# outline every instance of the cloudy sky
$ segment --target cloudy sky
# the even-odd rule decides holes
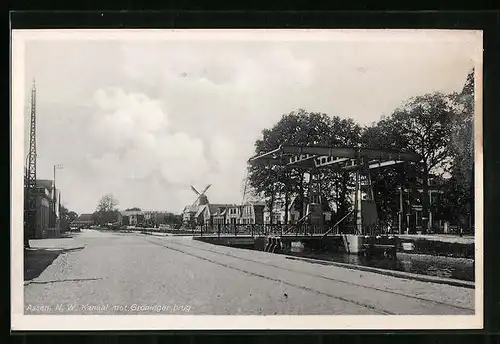
[[[213,184],[207,194],[212,203],[241,203],[241,183],[246,171],[246,161],[254,152],[253,144],[263,129],[271,126],[284,114],[300,108],[353,119],[362,124],[368,124],[391,112],[409,97],[433,91],[450,92],[460,90],[473,63],[474,47],[470,39],[451,39],[447,36],[416,35],[394,40],[387,34],[374,39],[367,35],[351,39],[308,40],[306,36],[287,35],[287,39],[266,39],[258,35],[250,39],[237,39],[233,36],[215,39],[130,39],[126,36],[86,39],[78,37],[53,40],[39,38],[25,41],[25,93],[29,94],[31,80],[35,77],[37,86],[37,126],[38,178],[52,179],[53,164],[63,164],[64,168],[57,172],[57,185],[62,191],[63,204],[79,213],[93,211],[102,195],[111,193],[117,198],[121,209],[132,207],[179,212],[196,198],[189,185],[202,189],[208,183]],[[29,100],[26,96],[24,109],[26,129],[29,117]],[[165,32],[165,38],[175,33]]]

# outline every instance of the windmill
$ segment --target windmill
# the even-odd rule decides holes
[[[197,196],[196,200],[193,202],[193,206],[201,206],[205,205],[209,203],[208,199],[205,193],[211,187],[211,183],[204,188],[202,192],[199,192],[195,187],[191,185],[191,189],[194,191]]]

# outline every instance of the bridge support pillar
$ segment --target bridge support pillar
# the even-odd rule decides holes
[[[346,252],[346,253],[355,254],[360,254],[363,250],[364,236],[349,234],[343,235],[344,239],[343,241]]]

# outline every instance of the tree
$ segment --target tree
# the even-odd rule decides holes
[[[375,201],[377,205],[377,210],[379,218],[381,222],[392,220],[395,215],[400,213],[401,217],[401,224],[402,228],[408,227],[404,214],[409,213],[408,202],[408,197],[412,196],[416,196],[417,190],[415,187],[418,167],[413,164],[404,162],[404,163],[391,166],[380,169],[370,170],[370,174]],[[404,138],[397,124],[392,117],[384,118],[364,128],[361,137],[361,144],[363,148],[374,149],[404,151],[408,149],[404,143]],[[403,197],[401,189],[412,190]]]
[[[111,194],[107,194],[102,197],[101,198],[97,207],[96,211],[101,212],[108,212],[116,210],[116,208],[118,204],[118,200]]]
[[[94,221],[102,225],[105,224],[115,222],[118,220],[119,213],[117,209],[118,201],[112,194],[107,194],[101,198],[97,206],[96,210],[93,214]]]
[[[282,116],[281,120],[270,129],[263,130],[262,134],[262,139],[257,140],[255,144],[255,149],[256,155],[264,153],[275,149],[282,145],[293,145],[324,144],[329,130],[329,119],[326,114],[316,113],[309,113],[302,109],[301,109]],[[285,207],[287,207],[291,194],[298,194],[299,207],[302,217],[303,202],[307,186],[305,183],[306,170],[299,169],[287,170],[282,166],[271,166],[251,165],[248,167],[249,183],[252,188],[268,200],[267,204],[269,209],[273,208],[275,198],[279,196],[285,196]]]
[[[372,148],[391,148],[420,155],[423,159],[417,166],[416,175],[418,179],[418,183],[422,189],[423,227],[424,232],[429,228],[429,178],[434,175],[440,176],[449,169],[451,163],[450,140],[450,135],[454,117],[456,113],[448,96],[438,92],[410,98],[401,108],[395,110],[389,118],[383,119],[365,133],[365,143],[370,141]]]
[[[468,75],[462,91],[451,95],[453,106],[456,112],[452,122],[450,149],[452,160],[450,171],[451,176],[448,180],[445,187],[445,211],[451,221],[458,219],[459,224],[463,227],[471,227],[474,219],[474,127],[474,69]]]
[[[78,217],[77,213],[66,208],[65,206],[61,205],[60,208],[60,228],[63,230],[68,230],[71,223],[72,222]]]
[[[259,201],[262,199],[257,191],[250,183],[248,176],[247,176],[242,180],[241,185],[242,203]]]
[[[349,196],[354,190],[355,185],[355,181],[352,173],[344,171],[339,171],[332,169],[325,169],[320,176],[322,188],[322,196],[328,204],[335,203],[337,208],[336,215],[336,221],[344,217],[352,206],[352,202]],[[341,147],[357,147],[361,139],[362,129],[360,125],[356,123],[351,119],[342,119],[338,117],[333,117],[330,122],[330,128],[327,145]]]
[[[128,208],[124,210],[126,211],[141,211],[141,208],[135,207],[131,208]]]
[[[282,116],[281,120],[270,129],[263,130],[261,139],[257,140],[255,144],[255,151],[256,155],[271,151],[282,145],[290,145],[309,146],[313,145],[326,146],[355,146],[359,140],[361,127],[352,120],[341,119],[337,117],[332,118],[323,113],[310,113],[302,109],[287,114]],[[251,186],[268,200],[268,206],[271,210],[276,196],[285,197],[285,207],[288,207],[292,195],[296,195],[301,218],[303,216],[304,202],[307,198],[310,186],[309,182],[311,178],[309,171],[301,168],[286,169],[281,166],[271,166],[252,165],[248,166],[249,181]],[[326,170],[319,174],[324,199],[337,202],[341,209],[347,209],[349,201],[349,189],[353,185],[349,174]]]

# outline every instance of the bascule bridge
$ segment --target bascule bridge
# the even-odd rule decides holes
[[[415,154],[386,150],[377,150],[358,147],[338,147],[282,145],[276,149],[254,157],[249,160],[249,164],[258,164],[270,166],[278,166],[291,169],[298,168],[307,170],[310,175],[310,188],[309,202],[306,214],[310,224],[321,224],[322,214],[320,194],[321,194],[321,184],[319,179],[320,173],[326,169],[355,173],[354,209],[348,215],[353,215],[354,221],[355,235],[365,235],[368,229],[376,223],[378,219],[377,208],[373,194],[370,170],[378,169],[399,164],[406,164],[417,163],[421,161],[421,157]],[[349,219],[347,215],[339,222]]]

